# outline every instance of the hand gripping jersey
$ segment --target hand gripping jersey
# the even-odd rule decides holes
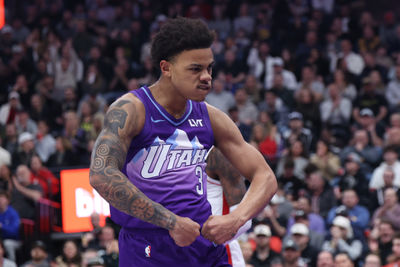
[[[207,198],[211,205],[212,209],[212,215],[222,215],[227,214],[231,211],[229,207],[223,196],[223,189],[220,181],[214,179],[210,177],[207,177]],[[231,263],[233,267],[245,267],[245,263],[241,249],[239,243],[236,239],[232,239],[226,246],[227,251],[229,258],[229,263]],[[245,224],[247,231],[252,225]]]
[[[148,197],[179,216],[188,217],[202,226],[211,214],[211,208],[207,198],[206,186],[207,178],[205,171],[205,158],[214,141],[209,115],[205,103],[188,100],[185,113],[180,119],[174,118],[159,104],[155,100],[147,87],[142,87],[131,92],[143,103],[146,112],[144,125],[141,131],[131,142],[122,171],[134,185]],[[166,266],[165,264],[174,266],[228,266],[214,263],[216,258],[227,256],[223,246],[215,246],[200,235],[191,246],[182,248],[175,245],[167,230],[128,215],[110,206],[112,220],[122,226],[119,239],[120,249],[120,266]],[[213,263],[206,262],[207,258],[211,259]]]

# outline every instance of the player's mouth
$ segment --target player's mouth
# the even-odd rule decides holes
[[[200,85],[196,87],[201,90],[208,91],[212,88],[211,87],[210,85]]]

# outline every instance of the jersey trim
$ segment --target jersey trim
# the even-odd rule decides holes
[[[175,122],[168,117],[160,108],[157,104],[156,102],[148,92],[145,87],[141,87],[141,88],[144,92],[148,98],[154,106],[165,119],[170,123],[175,126],[178,126],[185,122],[190,115],[192,111],[192,101],[190,100],[188,100],[189,105],[188,108],[187,114],[182,119],[177,122]]]

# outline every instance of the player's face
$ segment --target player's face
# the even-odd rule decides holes
[[[212,52],[210,48],[198,49],[184,51],[179,54],[170,62],[171,64],[170,73],[169,73],[172,84],[179,94],[185,98],[197,101],[203,101],[211,88],[212,72],[212,68],[214,61]]]

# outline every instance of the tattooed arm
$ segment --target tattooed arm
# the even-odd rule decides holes
[[[142,192],[128,180],[128,179],[121,171],[126,159],[127,151],[133,137],[139,133],[144,124],[145,112],[143,105],[137,98],[132,95],[125,95],[110,106],[105,118],[104,126],[96,141],[92,154],[90,170],[90,183],[97,190],[100,195],[114,207],[130,215],[168,230],[171,236],[179,246],[186,246],[191,244],[199,234],[199,225],[188,218],[184,218],[176,215],[159,204],[151,200]]]
[[[242,199],[246,192],[246,188],[245,186],[244,179],[236,169],[232,165],[222,154],[218,149],[214,147],[210,152],[207,158],[207,162],[206,171],[208,176],[212,178],[216,179],[220,181],[223,188],[223,192],[229,206],[230,207],[235,205],[239,203]]]

